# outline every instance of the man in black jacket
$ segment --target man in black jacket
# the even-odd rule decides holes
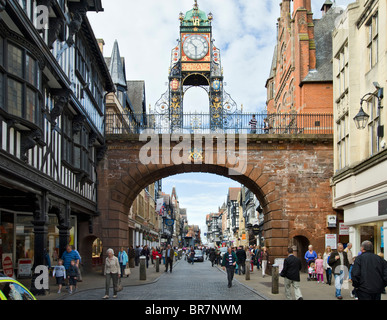
[[[285,291],[286,298],[290,300],[292,299],[291,290],[291,286],[293,287],[296,300],[303,300],[302,294],[300,288],[300,277],[301,263],[300,259],[294,256],[292,248],[288,248],[288,253],[289,253],[288,257],[284,260],[284,264],[280,276],[284,277]]]
[[[328,264],[331,266],[335,281],[335,294],[337,299],[342,299],[341,291],[344,279],[347,279],[349,274],[349,263],[347,254],[344,250],[343,244],[338,242],[337,246],[337,250],[331,253],[330,257],[328,259]]]
[[[241,275],[241,271],[244,275],[245,273],[245,269],[246,253],[242,246],[240,246],[236,252],[236,254],[238,261],[238,265],[239,275]]]
[[[356,257],[351,273],[352,283],[355,288],[359,300],[381,300],[381,294],[387,285],[387,262],[377,255],[373,253],[373,246],[371,242],[367,240],[361,244],[361,248],[362,254]]]

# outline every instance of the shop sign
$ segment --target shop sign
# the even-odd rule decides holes
[[[337,249],[337,235],[335,234],[326,234],[325,237],[325,247],[330,246],[332,250]]]
[[[259,229],[260,231],[259,225],[254,225],[252,228],[254,235],[258,235],[259,233]]]
[[[349,226],[347,226],[343,223],[339,223],[339,235],[343,236],[348,235],[349,235]]]
[[[12,254],[3,254],[2,257],[2,261],[3,271],[4,275],[8,277],[12,277],[14,276],[13,267]]]

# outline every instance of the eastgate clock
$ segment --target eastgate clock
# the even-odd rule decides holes
[[[183,48],[184,52],[188,58],[195,60],[200,60],[204,58],[207,54],[209,49],[208,41],[207,40],[204,36],[200,35],[190,35],[185,41],[183,45]]]

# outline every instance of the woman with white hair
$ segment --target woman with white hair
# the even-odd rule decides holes
[[[114,250],[110,248],[106,251],[108,256],[105,261],[104,275],[106,276],[105,293],[105,297],[104,295],[103,299],[108,299],[109,297],[109,290],[111,279],[113,280],[113,298],[117,298],[117,291],[118,281],[120,270],[120,265],[118,259],[114,254]]]

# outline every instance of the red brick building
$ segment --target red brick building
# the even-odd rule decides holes
[[[321,19],[314,19],[311,7],[311,0],[283,0],[280,6],[280,15],[277,25],[277,43],[274,51],[272,64],[269,77],[266,83],[267,93],[267,113],[333,113],[333,105],[332,52],[332,41],[331,34],[334,27],[334,23],[339,13],[333,6],[332,2],[328,0],[322,5],[323,14]]]

